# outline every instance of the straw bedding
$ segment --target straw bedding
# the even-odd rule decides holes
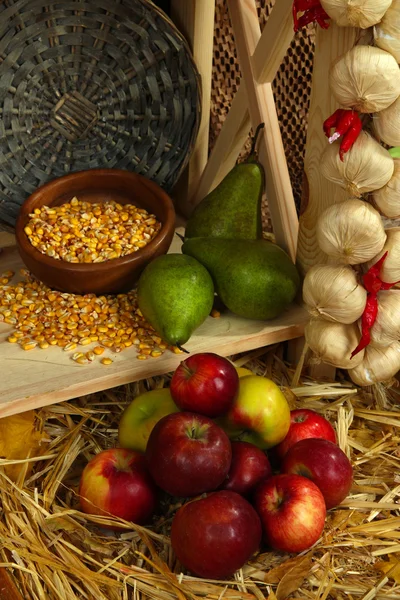
[[[291,598],[317,600],[371,599],[394,600],[400,599],[400,462],[399,441],[400,429],[399,392],[394,384],[389,390],[379,386],[359,392],[344,380],[338,383],[318,383],[306,377],[300,378],[283,361],[283,345],[235,359],[238,366],[244,364],[258,374],[269,376],[283,386],[291,407],[304,406],[322,411],[336,427],[340,446],[351,458],[355,472],[355,483],[351,495],[340,507],[329,512],[323,536],[312,549],[297,556],[270,552],[265,548],[230,581],[205,581],[183,573],[172,552],[168,536],[172,516],[179,505],[179,500],[165,499],[150,529],[120,523],[124,530],[121,534],[108,533],[100,526],[108,519],[87,516],[79,512],[76,490],[82,468],[91,457],[102,449],[116,445],[118,420],[124,407],[140,391],[168,385],[169,376],[155,378],[45,408],[37,413],[37,426],[42,435],[41,456],[22,461],[18,478],[15,484],[5,473],[7,461],[0,461],[0,567],[6,566],[21,595],[1,595],[4,576],[0,577],[0,598],[32,600],[75,599],[104,600],[152,599],[162,600],[206,598],[212,600],[254,600]]]

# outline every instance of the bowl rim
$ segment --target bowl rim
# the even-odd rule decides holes
[[[164,240],[171,234],[170,226],[171,220],[175,231],[176,213],[172,199],[159,185],[142,175],[128,170],[120,169],[106,168],[102,169],[88,169],[68,174],[54,179],[37,188],[21,205],[15,228],[15,235],[18,246],[37,261],[53,269],[63,270],[67,272],[104,271],[136,262],[140,259],[150,258]],[[112,259],[97,263],[73,263],[51,257],[41,252],[31,244],[24,230],[24,220],[31,210],[26,208],[34,200],[48,189],[69,181],[83,179],[89,173],[96,174],[100,177],[104,176],[127,177],[135,180],[139,179],[143,184],[160,198],[166,208],[166,217],[157,235],[145,247],[125,256]]]

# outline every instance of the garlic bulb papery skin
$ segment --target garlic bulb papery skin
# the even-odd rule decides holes
[[[330,70],[330,87],[333,94],[342,108],[356,110],[363,113],[374,113],[384,109],[391,105],[400,96],[400,69],[395,58],[389,53],[379,48],[360,45],[356,46],[334,61]]]
[[[358,283],[356,274],[352,268],[348,266],[315,265],[306,274],[303,285],[303,299],[309,313],[314,317],[320,317],[329,321],[350,324],[358,320],[361,316],[365,308],[367,293],[363,286]]]
[[[352,148],[344,156],[343,162],[339,154],[340,140],[327,145],[321,156],[320,170],[323,176],[334,183],[347,190],[351,197],[360,197],[366,193],[377,190],[385,186],[393,176],[394,168],[394,160],[388,151],[367,133],[362,131]]]
[[[323,362],[334,366],[340,368],[348,369],[356,366],[362,362],[364,354],[363,350],[351,359],[351,354],[358,344],[360,339],[360,331],[355,323],[348,325],[340,323],[334,323],[319,319],[313,319],[305,326],[305,338],[306,342],[314,354],[313,361],[317,363]]]
[[[374,27],[374,40],[376,45],[380,48],[388,52],[400,63],[400,0],[393,0],[391,5],[384,15],[380,23]]]
[[[382,280],[387,283],[394,283],[400,281],[400,228],[386,229],[387,239],[381,251],[371,260],[367,263],[366,268],[369,268],[377,262],[382,257],[385,252],[389,252],[382,267],[380,276]]]
[[[386,347],[396,341],[400,341],[400,290],[389,290],[378,293],[378,311],[376,320],[371,330],[371,346]]]
[[[384,187],[374,192],[372,196],[374,203],[380,212],[385,216],[389,218],[396,218],[400,216],[400,159],[394,159],[394,172],[392,177]]]
[[[321,4],[326,12],[337,25],[345,27],[354,27],[364,29],[371,27],[379,22],[392,3],[392,0],[321,0]]]
[[[400,146],[400,97],[387,108],[373,115],[373,122],[374,130],[378,138],[389,146]]]
[[[380,252],[386,241],[386,234],[379,213],[369,203],[355,199],[350,199],[327,208],[319,217],[316,228],[317,241],[322,251],[342,264],[359,264],[367,262]]]
[[[388,381],[394,377],[400,369],[400,342],[396,342],[384,348],[380,348],[369,346],[366,348],[363,361],[357,366],[347,371],[353,382],[360,386],[369,386],[376,383]]]

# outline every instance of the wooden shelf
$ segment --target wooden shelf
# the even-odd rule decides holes
[[[18,346],[5,341],[12,328],[0,322],[0,359],[2,375],[0,379],[0,417],[22,412],[134,381],[169,372],[175,369],[184,356],[167,351],[163,356],[142,361],[136,358],[136,351],[131,348],[119,354],[113,354],[114,364],[107,366],[101,365],[99,361],[86,365],[79,365],[71,360],[70,356],[57,347],[52,347],[47,350],[24,351]],[[295,304],[279,318],[268,322],[253,321],[240,318],[229,313],[216,319],[209,317],[195,333],[185,347],[191,352],[211,351],[226,356],[302,336],[307,317],[303,308]],[[4,248],[0,255],[0,273],[10,269],[18,272],[22,264],[16,249],[12,244],[12,237],[0,233],[0,246]],[[170,247],[173,252],[179,251],[178,240]]]

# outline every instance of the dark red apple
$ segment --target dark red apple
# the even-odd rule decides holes
[[[174,496],[194,496],[201,493],[214,490],[219,487],[226,477],[229,471],[232,453],[229,439],[223,430],[209,418],[198,414],[187,412],[181,412],[165,416],[156,424],[151,433],[146,448],[146,457],[150,473],[157,485],[165,491]]]
[[[242,495],[248,495],[256,486],[261,481],[272,474],[272,470],[267,456],[263,451],[253,444],[247,442],[237,441],[231,442],[232,450],[232,459],[230,469],[227,478],[221,486],[221,489],[231,490]]]
[[[79,489],[80,503],[82,509],[85,513],[97,515],[119,517],[127,521],[131,521],[135,523],[147,523],[155,509],[157,498],[156,488],[147,470],[145,456],[137,451],[119,448],[113,448],[101,452],[91,459],[82,472]]]
[[[261,541],[262,531],[259,517],[250,503],[237,493],[231,491],[221,490],[210,494],[206,497],[188,502],[177,511],[172,522],[171,533],[172,548],[181,564],[195,575],[209,579],[223,579],[228,578],[237,570],[243,566],[258,549]]]
[[[310,438],[299,441],[289,449],[282,462],[282,472],[301,475],[310,479],[318,486],[324,497],[327,509],[337,506],[345,499],[351,488],[353,480],[353,470],[350,462],[346,455],[335,443],[322,439]]]
[[[297,442],[303,439],[310,438],[321,438],[336,443],[336,436],[335,431],[327,419],[315,411],[308,409],[296,409],[291,411],[291,418],[289,431],[283,441],[274,448],[274,452],[279,459],[282,459],[290,448]]]
[[[190,356],[180,363],[173,375],[170,384],[170,390],[172,397],[179,408],[183,411],[195,412],[213,418],[224,414],[231,406],[238,391],[239,383],[239,377],[236,369],[228,359],[213,353],[198,353]]]
[[[324,498],[318,487],[308,479],[299,475],[280,474],[266,479],[260,483],[255,492],[254,504],[262,523],[265,541],[272,548],[276,550],[293,553],[301,552],[312,546],[319,538],[323,530],[326,516],[326,510]]]

